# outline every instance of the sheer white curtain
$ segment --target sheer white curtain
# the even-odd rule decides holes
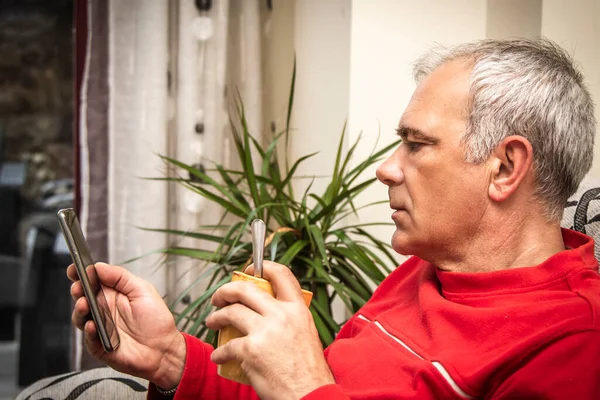
[[[166,227],[168,200],[166,186],[163,182],[141,180],[142,177],[164,176],[164,168],[157,154],[167,154],[167,78],[168,56],[168,2],[160,0],[142,1],[143,0],[96,2],[89,0],[87,4],[88,25],[86,57],[81,91],[80,124],[80,148],[81,192],[80,217],[94,258],[99,261],[122,263],[131,258],[165,247],[167,242],[164,236],[142,230],[138,227]],[[160,264],[158,256],[150,256],[124,266],[154,283],[162,293],[166,290],[166,269]],[[81,335],[77,330],[74,343],[74,369],[93,367],[97,364],[82,352]]]
[[[225,0],[213,1],[210,8],[198,8],[195,0],[180,0],[178,15],[178,42],[176,114],[176,158],[189,164],[201,164],[209,169],[215,161],[231,168],[233,146],[229,139],[229,125],[228,110],[231,104],[228,94],[240,90],[253,134],[261,141],[262,123],[260,5],[259,0]],[[194,230],[197,226],[217,223],[221,213],[218,207],[203,201],[199,196],[179,186],[176,190],[176,214],[172,220],[171,226],[179,230]],[[170,292],[178,293],[195,280],[199,273],[201,264],[192,260],[177,259],[175,268],[170,270]],[[179,245],[193,247],[195,242],[180,240]],[[195,294],[203,289],[199,286]]]
[[[165,167],[158,154],[168,156],[168,92],[167,81],[169,61],[168,35],[169,29],[169,13],[168,2],[161,0],[109,0],[109,86],[110,90],[108,139],[109,143],[108,172],[108,253],[110,262],[119,263],[165,247],[167,243],[166,236],[140,229],[141,228],[166,228],[168,221],[168,193],[165,182],[145,180],[141,178],[164,176]],[[166,271],[159,255],[152,255],[124,265],[130,270],[155,284],[161,294],[166,292]]]
[[[193,230],[199,225],[217,223],[218,210],[184,188],[167,186],[164,182],[144,180],[140,178],[167,176],[166,167],[158,155],[168,155],[189,164],[202,164],[209,168],[212,162],[229,163],[231,149],[228,137],[228,90],[242,92],[253,133],[259,137],[262,128],[261,87],[260,2],[256,0],[220,0],[208,2],[204,9],[194,0],[171,2],[160,0],[137,0],[131,1],[111,0],[109,4],[109,82],[108,233],[108,261],[118,263],[165,247],[170,239],[164,235],[138,229],[142,227]],[[154,283],[162,294],[180,290],[194,279],[195,262],[182,259],[173,261],[174,268],[169,268],[160,255],[151,255],[127,264],[129,269]]]
[[[215,223],[219,212],[188,191],[164,182],[142,179],[148,177],[165,177],[169,173],[159,155],[171,156],[189,164],[204,164],[208,169],[213,161],[227,165],[232,161],[228,117],[229,100],[227,94],[239,90],[245,100],[246,112],[254,134],[260,141],[262,132],[261,81],[261,37],[260,14],[267,7],[258,0],[169,1],[161,0],[110,0],[106,2],[88,2],[89,19],[87,64],[88,70],[81,96],[86,98],[81,110],[82,198],[81,217],[94,253],[102,260],[115,264],[146,255],[123,266],[154,284],[161,294],[172,297],[198,277],[198,263],[181,259],[165,261],[160,254],[148,254],[168,246],[174,238],[139,228],[167,228],[194,231],[198,225]],[[178,245],[199,245],[179,240]],[[81,346],[77,345],[75,352],[81,356]]]

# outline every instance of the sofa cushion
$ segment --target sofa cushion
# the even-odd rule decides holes
[[[110,368],[98,368],[80,372],[74,372],[42,379],[36,382],[21,392],[16,400],[30,400],[53,399],[57,400],[68,399],[88,400],[97,399],[108,399],[139,400],[146,399],[147,393],[148,381],[132,376],[118,372]]]
[[[600,260],[600,180],[588,177],[582,182],[577,191],[569,200],[565,208],[561,224],[563,227],[573,229],[591,236],[595,241],[595,251],[596,259]]]

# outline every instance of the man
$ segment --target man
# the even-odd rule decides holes
[[[121,346],[112,354],[103,353],[92,322],[84,322],[88,308],[79,283],[73,283],[72,294],[76,300],[73,321],[83,331],[88,351],[114,368],[152,381],[149,398],[160,398],[159,392],[182,398],[344,399],[439,398],[596,398],[600,392],[600,278],[590,237],[559,228],[563,206],[591,166],[595,124],[592,101],[571,59],[548,40],[480,41],[420,59],[414,68],[418,86],[397,127],[403,143],[377,170],[378,179],[387,185],[396,229],[391,242],[397,253],[414,255],[383,281],[369,302],[345,324],[333,344],[323,352],[312,318],[303,303],[299,285],[287,267],[266,261],[264,271],[276,294],[274,299],[244,281],[226,284],[213,295],[213,304],[220,308],[205,321],[211,330],[232,324],[248,335],[215,350],[194,338],[179,333],[166,306],[153,287],[120,267],[97,265],[121,333]],[[216,375],[216,364],[239,359],[253,386],[235,384]],[[73,266],[68,269],[69,278],[77,280]]]

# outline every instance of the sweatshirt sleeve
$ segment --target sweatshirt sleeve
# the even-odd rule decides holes
[[[237,383],[221,377],[217,373],[217,366],[210,359],[210,355],[213,350],[211,346],[192,336],[184,334],[187,348],[186,359],[183,375],[174,397],[169,397],[163,396],[156,390],[156,386],[152,382],[149,386],[147,400],[160,400],[172,398],[176,400],[208,399],[231,400],[241,400],[246,399],[250,400],[259,399],[254,390],[251,386]]]
[[[504,399],[592,399],[597,397],[600,392],[600,330],[589,330],[570,335],[552,343],[526,360],[524,364],[498,387],[491,398],[495,400]]]
[[[340,385],[334,384],[322,386],[321,387],[304,396],[301,400],[349,400],[350,398],[342,389]]]

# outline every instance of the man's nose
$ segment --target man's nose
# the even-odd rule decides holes
[[[399,157],[400,155],[399,153],[400,149],[398,148],[394,153],[381,164],[377,167],[376,175],[379,181],[388,186],[393,186],[400,185],[403,181],[404,178]]]

